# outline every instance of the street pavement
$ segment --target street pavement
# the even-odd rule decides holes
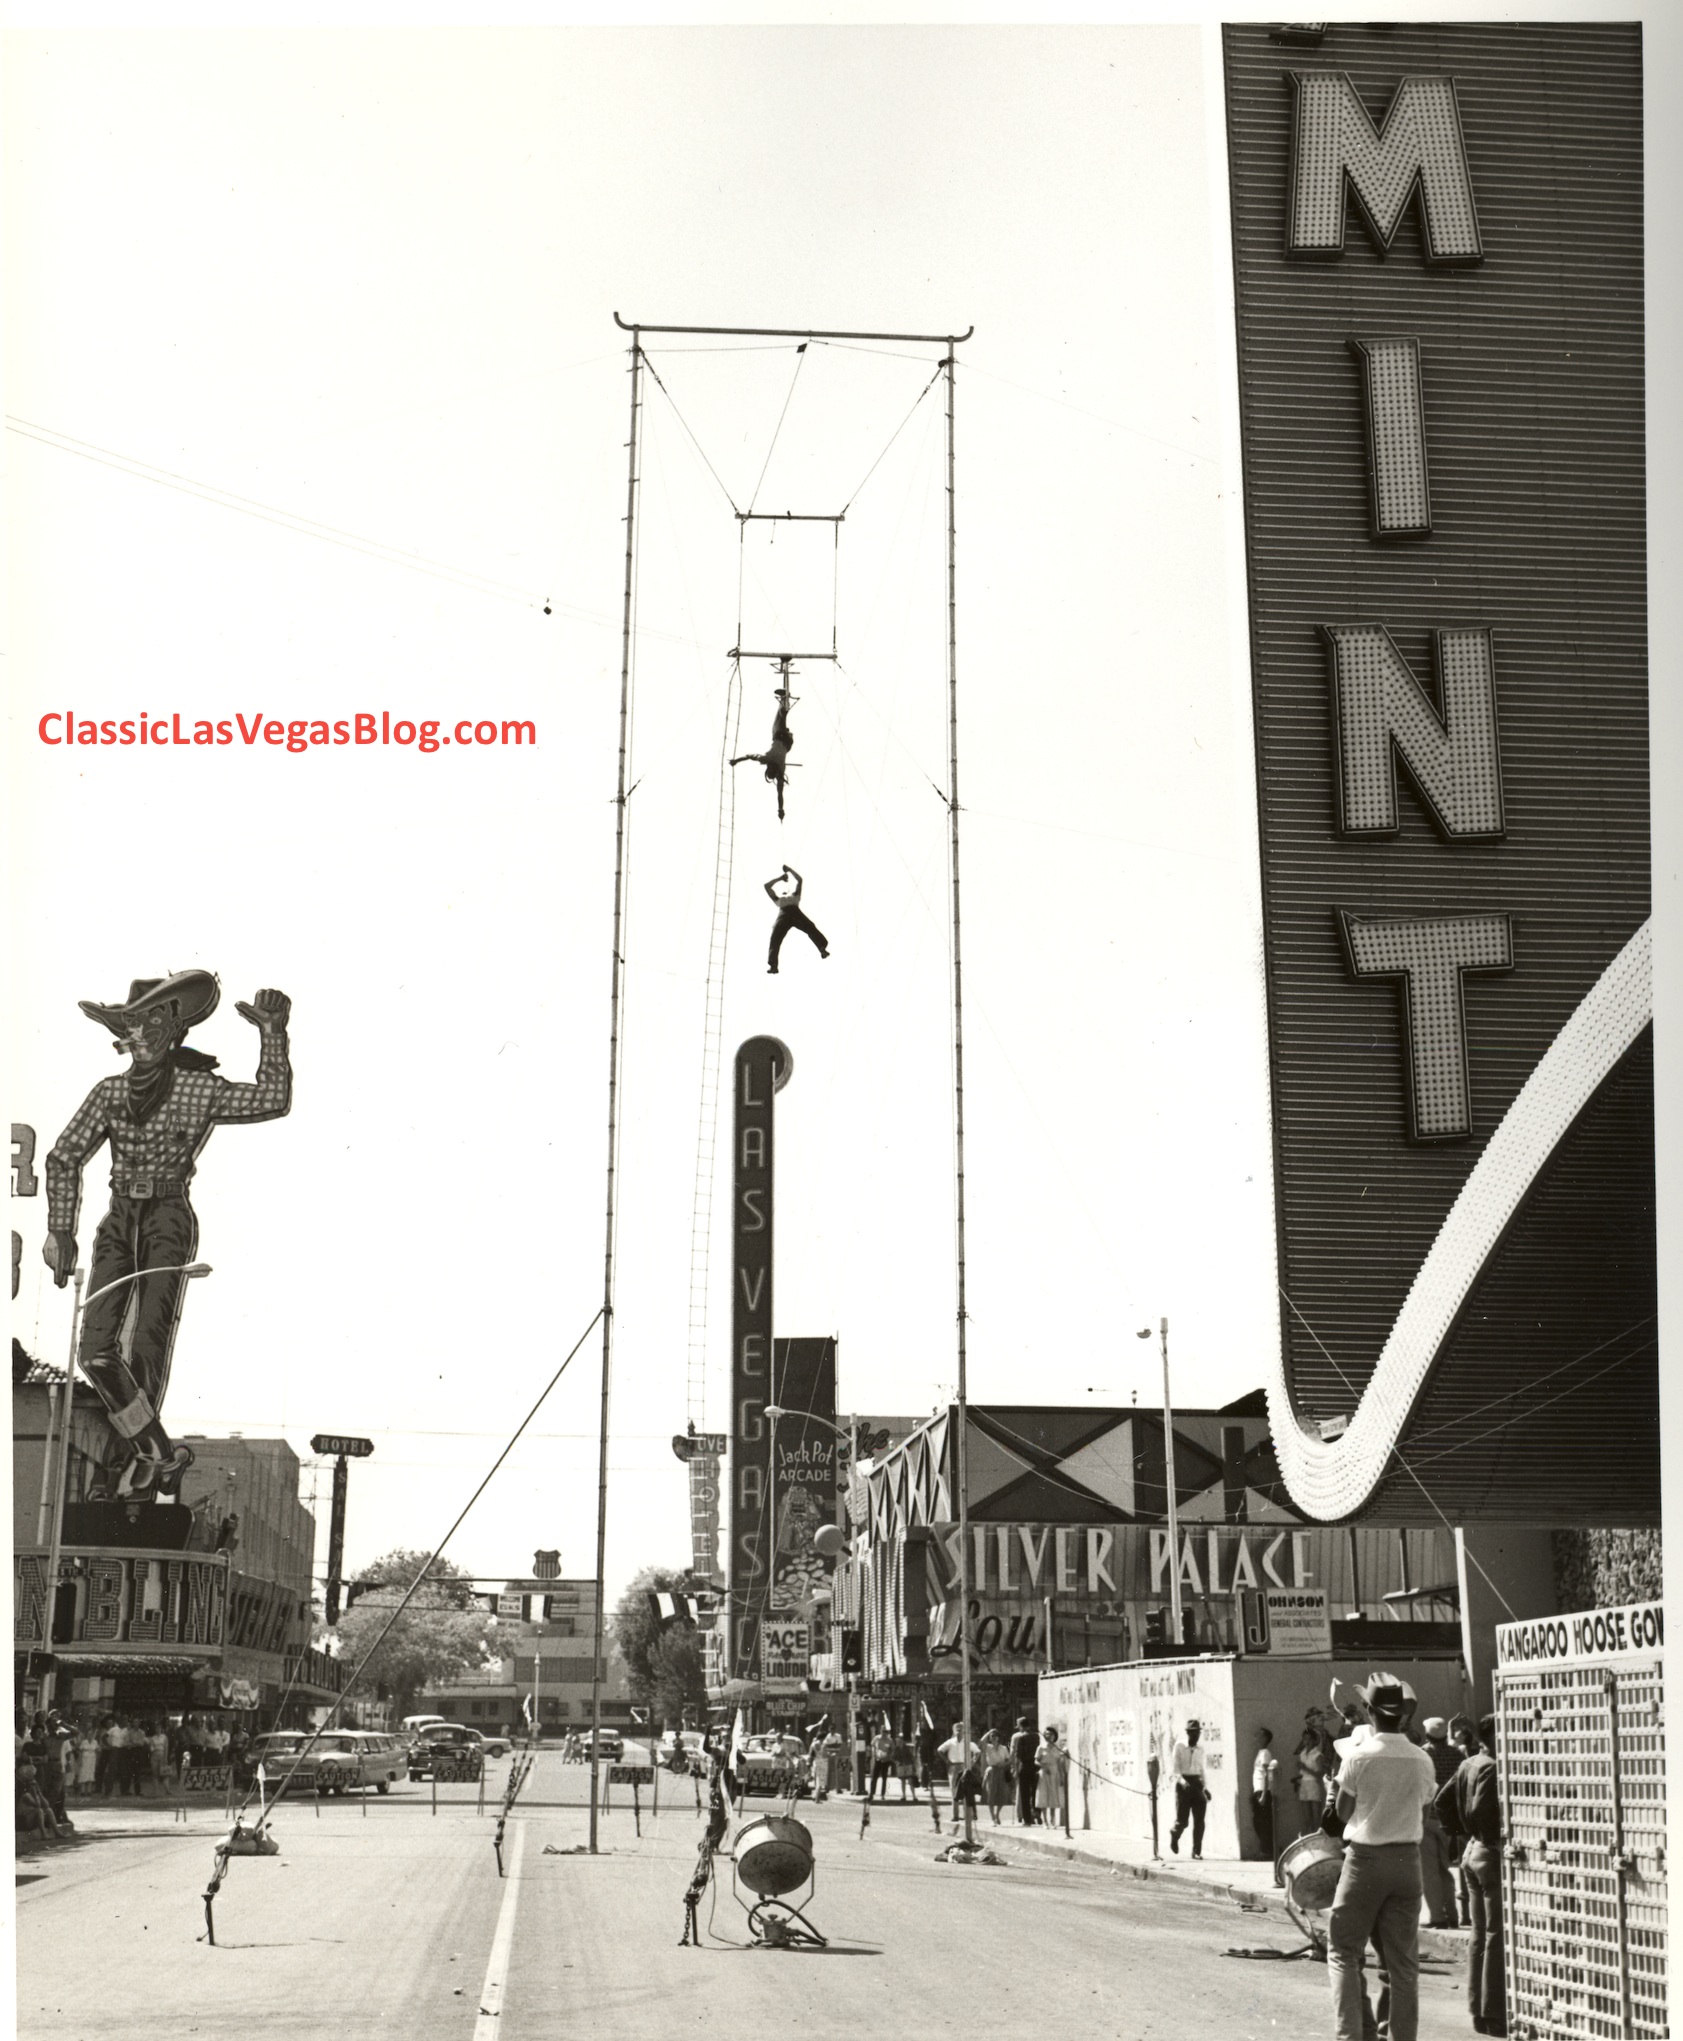
[[[679,2032],[729,2040],[769,2027],[823,2037],[873,2028],[890,2034],[1099,2037],[1256,2041],[1332,2034],[1325,1968],[1296,1956],[1304,1940],[1287,1919],[1216,1887],[1137,1879],[1116,1866],[1049,1853],[1006,1829],[986,1833],[1002,1864],[942,1864],[928,1806],[874,1805],[863,1837],[855,1798],[799,1809],[814,1836],[818,1886],[804,1910],[830,1942],[823,1951],[755,1947],[725,1859],[701,1908],[702,1946],[682,1948],[683,1899],[702,1827],[691,1782],[662,1775],[660,1806],[617,1785],[599,1819],[600,1855],[588,1856],[587,1770],[543,1751],[506,1827],[503,1880],[491,1846],[507,1762],[491,1766],[481,1814],[476,1786],[427,1784],[396,1785],[388,1797],[283,1803],[273,1818],[278,1857],[232,1860],[215,1909],[217,1945],[204,1941],[203,1893],[222,1810],[194,1808],[184,1824],[161,1802],[101,1802],[79,1813],[76,1840],[19,1859],[17,1897],[18,2033],[90,2041],[253,2031],[268,2035],[403,2036],[405,2041],[533,2041],[571,2035],[645,2041]],[[1457,1967],[1432,1955],[1422,1982],[1422,2041],[1470,2033]]]

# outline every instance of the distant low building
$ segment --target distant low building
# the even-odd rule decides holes
[[[587,1727],[591,1719],[592,1667],[591,1651],[596,1603],[595,1580],[566,1579],[548,1570],[554,1555],[539,1553],[540,1572],[507,1583],[497,1598],[497,1626],[490,1642],[499,1657],[486,1667],[428,1685],[421,1698],[424,1708],[475,1729],[509,1734],[525,1731],[524,1704],[532,1704],[543,1733],[557,1736]],[[603,1724],[622,1731],[632,1728],[630,1692],[625,1664],[604,1638],[600,1711]]]

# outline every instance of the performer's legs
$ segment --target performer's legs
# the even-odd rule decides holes
[[[798,924],[801,919],[797,910],[785,905],[780,909],[771,934],[768,957],[768,972],[777,973],[779,968],[779,957],[783,942],[790,929]]]
[[[828,947],[827,940],[819,929],[798,907],[791,907],[785,910],[789,917],[789,926],[798,929],[809,937],[822,956],[828,956]]]

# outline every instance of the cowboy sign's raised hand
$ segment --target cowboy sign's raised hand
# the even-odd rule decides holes
[[[285,1028],[289,1017],[291,1001],[287,995],[276,989],[262,989],[255,994],[253,1003],[236,1002],[236,1011],[249,1022],[265,1030]]]

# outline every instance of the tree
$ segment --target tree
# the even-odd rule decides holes
[[[700,1635],[691,1623],[662,1625],[650,1598],[653,1591],[686,1591],[689,1576],[683,1571],[648,1566],[636,1574],[620,1598],[609,1624],[610,1636],[626,1665],[633,1701],[650,1706],[660,1720],[673,1725],[681,1723],[685,1708],[702,1709],[706,1699]]]
[[[424,1687],[488,1663],[492,1619],[486,1608],[474,1606],[470,1583],[452,1563],[398,1547],[361,1569],[357,1579],[362,1583],[354,1604],[342,1614],[336,1633],[341,1661],[361,1676],[364,1689],[392,1702],[395,1716],[409,1713]],[[391,1616],[424,1566],[428,1576],[394,1623]]]

